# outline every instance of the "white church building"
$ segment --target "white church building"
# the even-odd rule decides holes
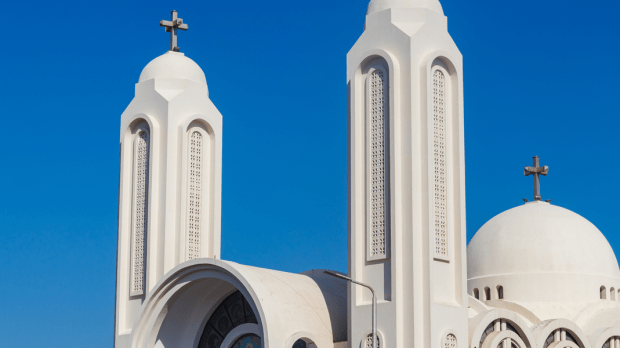
[[[376,296],[376,339],[373,343],[373,296],[368,289],[317,270],[295,274],[238,264],[220,258],[223,117],[210,99],[205,75],[199,66],[176,48],[176,31],[188,29],[174,11],[172,20],[160,22],[171,34],[171,50],[150,62],[143,70],[136,85],[134,98],[121,117],[119,207],[114,347],[119,348],[371,348],[374,343],[381,348],[620,348],[620,271],[614,252],[602,233],[582,216],[542,200],[538,192],[534,200],[502,213],[487,222],[466,247],[462,55],[447,30],[447,19],[438,0],[370,0],[364,30],[347,57],[348,127],[348,277],[372,287]],[[548,168],[535,165],[525,172],[534,175],[535,185]]]

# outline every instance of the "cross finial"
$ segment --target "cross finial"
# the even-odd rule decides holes
[[[171,21],[161,20],[159,25],[165,27],[165,31],[171,33],[170,50],[178,53],[180,49],[177,45],[177,29],[186,30],[188,29],[188,25],[183,23],[182,19],[177,17],[178,11],[171,11]]]
[[[535,156],[533,159],[533,167],[526,166],[524,172],[524,176],[534,175],[534,200],[539,201],[541,200],[539,175],[547,176],[549,168],[546,166],[541,167],[539,164],[539,156]]]

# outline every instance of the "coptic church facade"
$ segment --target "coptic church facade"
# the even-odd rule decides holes
[[[577,214],[538,199],[497,215],[481,228],[466,248],[465,215],[463,76],[462,56],[447,30],[447,19],[438,0],[371,0],[362,34],[347,56],[348,124],[348,256],[348,276],[372,287],[377,295],[378,348],[620,348],[620,269],[609,243],[596,227]],[[115,324],[115,347],[286,348],[372,348],[372,297],[368,290],[316,270],[295,274],[243,265],[221,259],[220,242],[223,117],[210,99],[205,74],[196,63],[178,51],[175,40],[170,51],[150,62],[141,73],[132,102],[121,116],[119,208]],[[173,16],[168,32],[183,28],[182,21]]]

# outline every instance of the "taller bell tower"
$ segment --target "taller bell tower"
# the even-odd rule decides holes
[[[462,56],[447,30],[447,19],[438,0],[372,0],[369,4],[364,31],[347,56],[348,99],[349,217],[349,276],[373,287],[378,295],[378,316],[379,348],[453,348],[467,346],[466,244],[464,173],[463,88]],[[351,348],[370,346],[371,312],[371,295],[362,287],[351,287],[349,299],[349,340]]]

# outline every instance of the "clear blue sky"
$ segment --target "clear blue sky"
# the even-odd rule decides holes
[[[346,54],[361,33],[368,0],[290,1],[60,1],[13,1],[3,4],[5,23],[0,92],[3,109],[0,130],[0,281],[0,347],[111,347],[113,339],[120,115],[131,100],[142,67],[168,49],[168,35],[157,23],[176,8],[191,30],[180,33],[179,47],[205,70],[212,100],[224,116],[222,258],[236,262],[292,272],[320,267],[346,271]],[[468,240],[486,220],[532,196],[532,179],[523,177],[523,169],[535,154],[550,168],[550,175],[542,179],[542,197],[582,215],[597,225],[620,255],[619,219],[620,173],[618,96],[620,92],[618,1],[592,1],[580,4],[563,0],[509,1],[487,0],[462,1],[443,0],[444,11],[449,18],[449,31],[464,55],[467,218]]]

